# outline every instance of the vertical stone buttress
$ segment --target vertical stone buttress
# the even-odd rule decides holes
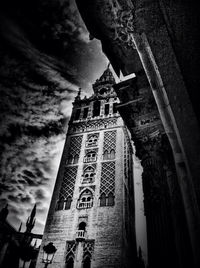
[[[110,70],[107,68],[103,75],[93,85],[94,93],[90,98],[86,98],[81,99],[80,90],[73,104],[73,109],[62,157],[55,186],[47,219],[42,244],[37,263],[37,267],[43,267],[42,258],[42,250],[43,246],[52,241],[57,249],[52,266],[57,268],[72,267],[94,267],[98,268],[113,267],[133,267],[136,256],[135,219],[132,156],[132,148],[128,132],[125,127],[122,119],[116,109],[116,105],[118,101],[116,94],[113,90],[112,86],[115,82]]]

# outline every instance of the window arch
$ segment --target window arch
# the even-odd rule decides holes
[[[101,194],[100,199],[100,205],[101,207],[108,206],[114,206],[114,194],[110,192],[107,196],[105,193],[103,193]]]
[[[109,193],[108,196],[107,202],[107,206],[114,206],[114,197],[113,193]]]
[[[115,150],[113,148],[110,152],[110,159],[115,159]]]
[[[77,154],[74,156],[74,159],[73,164],[74,164],[78,163],[79,157]]]
[[[70,209],[72,200],[71,196],[67,197],[67,199],[65,201],[65,210],[66,210]]]
[[[68,164],[73,164],[73,155],[69,155],[68,160]]]
[[[107,150],[105,150],[103,156],[103,160],[111,160],[115,159],[115,150],[113,149],[109,151]]]
[[[109,159],[108,156],[108,151],[106,151],[108,150],[104,151],[103,158],[104,160],[108,160]]]
[[[83,221],[79,223],[78,230],[82,230],[85,231],[86,227],[86,223]]]
[[[100,199],[100,206],[106,206],[106,196],[103,192],[103,194],[101,194]]]
[[[58,200],[57,205],[56,211],[57,210],[63,210],[64,206],[64,197],[62,197]]]
[[[83,177],[82,183],[92,183],[94,181],[95,171],[93,167],[92,166],[88,166],[90,167],[85,168],[84,172]]]
[[[97,145],[98,137],[97,135],[93,135],[89,137],[87,142],[87,146],[96,146]]]
[[[77,207],[80,209],[84,209],[92,207],[93,203],[93,195],[91,191],[87,189],[83,192],[82,192],[78,201]]]
[[[85,158],[84,157],[84,162],[91,162],[96,161],[97,157],[97,155],[96,151],[89,151],[88,153],[87,151]]]

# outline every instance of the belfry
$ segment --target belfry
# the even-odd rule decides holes
[[[103,74],[93,85],[94,94],[88,98],[81,98],[81,91],[80,89],[73,103],[73,108],[65,144],[51,203],[47,220],[40,252],[37,264],[37,267],[43,267],[42,258],[42,247],[52,241],[57,249],[52,266],[57,268],[66,267],[81,267],[85,268],[94,267],[98,268],[115,267],[137,267],[136,263],[137,257],[135,230],[135,217],[134,194],[132,147],[129,133],[116,108],[119,101],[113,87],[115,80],[108,66]]]

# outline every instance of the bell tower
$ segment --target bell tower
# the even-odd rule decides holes
[[[43,267],[42,258],[42,250],[43,246],[52,241],[57,249],[57,250],[51,267],[61,268],[76,267],[90,268],[123,267],[136,267],[136,254],[134,193],[133,174],[132,147],[129,135],[124,123],[117,110],[117,106],[119,101],[113,89],[115,82],[113,75],[108,66],[103,74],[93,85],[94,94],[88,98],[81,98],[81,91],[80,89],[73,103],[73,109],[55,186],[47,219],[40,252],[36,267]]]

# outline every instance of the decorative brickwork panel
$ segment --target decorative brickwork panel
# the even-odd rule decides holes
[[[66,246],[66,260],[68,256],[71,255],[75,256],[76,248],[77,245],[75,241],[67,241]]]
[[[91,257],[94,251],[94,240],[85,240],[85,242],[83,248],[83,255],[89,254]]]
[[[89,130],[95,130],[104,129],[110,127],[116,126],[117,124],[117,118],[108,118],[110,119],[106,119],[92,120],[87,122],[78,123],[74,123],[71,127],[70,125],[69,133],[78,133],[83,132]]]
[[[65,199],[70,196],[71,197],[73,197],[74,188],[75,184],[76,177],[78,166],[74,166],[70,167],[67,167],[65,170],[64,176],[62,184],[60,193],[60,197],[64,197]]]
[[[114,161],[110,161],[108,162],[103,162],[102,165],[101,178],[100,191],[100,195],[104,193],[107,197],[111,192],[114,196],[115,188],[115,163]]]
[[[79,135],[81,136],[77,136],[71,137],[70,141],[69,154],[73,156],[74,158],[77,155],[81,154],[80,153],[82,143],[83,135]]]
[[[104,139],[103,150],[106,151],[106,149],[109,153],[111,150],[115,150],[116,148],[116,130],[112,130],[114,131],[108,131],[104,132]]]

